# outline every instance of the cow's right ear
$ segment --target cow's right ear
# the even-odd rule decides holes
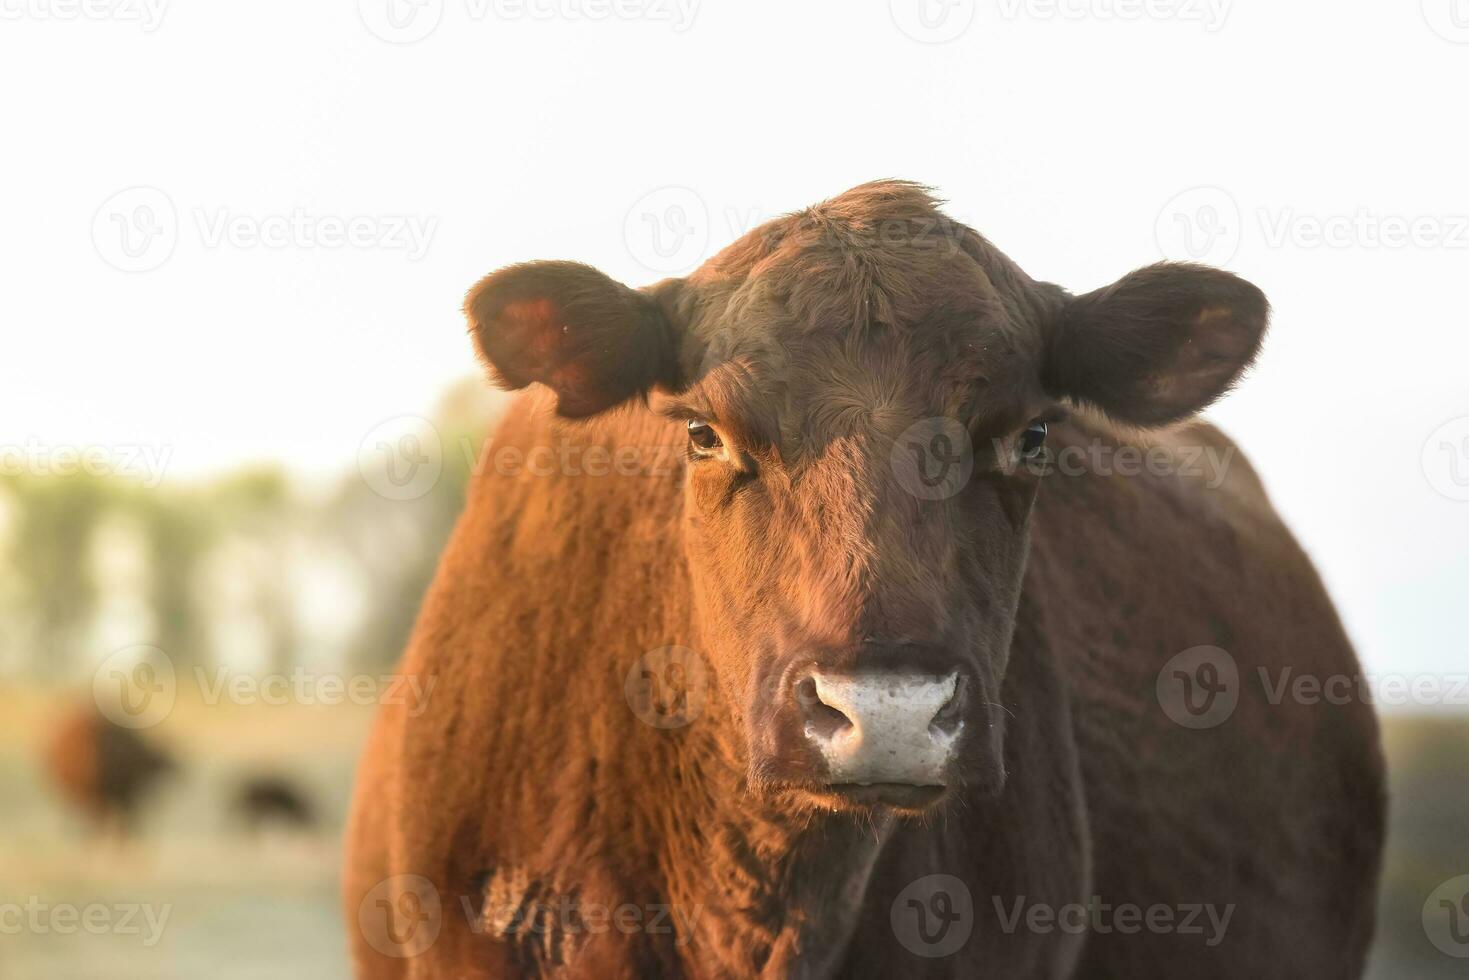
[[[497,384],[517,390],[538,381],[557,393],[557,414],[567,418],[585,418],[644,394],[655,386],[675,386],[678,373],[678,344],[675,330],[661,306],[650,296],[623,285],[591,267],[576,262],[548,261],[509,266],[480,280],[469,292],[464,304],[474,341]]]

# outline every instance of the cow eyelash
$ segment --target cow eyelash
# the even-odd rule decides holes
[[[690,458],[708,458],[716,455],[723,446],[723,440],[710,423],[700,418],[689,418],[686,423],[689,440],[688,446]]]
[[[1016,444],[1016,451],[1020,458],[1026,460],[1037,460],[1044,456],[1046,449],[1046,441],[1048,433],[1048,423],[1043,419],[1036,419],[1020,434]]]

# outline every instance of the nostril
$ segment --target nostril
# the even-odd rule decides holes
[[[961,727],[967,695],[967,678],[961,674],[955,682],[954,691],[946,703],[941,706],[929,725],[930,730],[935,736],[953,737]]]
[[[805,730],[807,735],[829,741],[842,732],[852,727],[852,722],[844,713],[821,700],[815,680],[808,676],[797,684],[795,693],[806,723]]]

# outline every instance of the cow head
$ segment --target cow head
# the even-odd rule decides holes
[[[924,810],[956,786],[997,793],[1004,782],[1002,694],[1027,549],[1029,520],[1049,423],[1067,403],[1086,403],[1125,423],[1146,428],[1185,419],[1224,392],[1255,356],[1268,316],[1259,290],[1227,273],[1188,265],[1153,265],[1083,297],[1030,279],[976,233],[944,217],[921,187],[885,181],[865,186],[748,234],[688,277],[635,291],[586,266],[564,262],[530,263],[495,272],[472,288],[466,308],[478,346],[498,381],[514,389],[537,381],[555,390],[560,415],[582,419],[630,402],[662,415],[686,442],[684,546],[701,621],[701,645],[743,730],[752,784],[786,801],[834,807]]]

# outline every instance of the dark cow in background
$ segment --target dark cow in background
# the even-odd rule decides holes
[[[258,774],[247,777],[240,782],[230,800],[229,807],[232,818],[250,833],[258,835],[271,828],[306,833],[315,831],[318,827],[319,818],[305,791],[288,777],[276,774]]]
[[[511,389],[540,385],[511,408],[440,567],[401,669],[442,680],[429,711],[384,707],[361,765],[350,834],[345,902],[362,977],[1212,977],[1357,977],[1371,936],[1385,797],[1377,727],[1369,705],[1271,697],[1254,679],[1260,669],[1321,677],[1358,674],[1359,666],[1315,571],[1274,512],[1255,474],[1216,429],[1186,420],[1234,384],[1258,352],[1269,312],[1258,289],[1227,273],[1190,265],[1153,265],[1085,296],[1034,279],[910,183],[874,183],[751,232],[688,277],[634,291],[583,265],[556,261],[509,267],[482,280],[466,300],[473,337],[496,380]],[[1123,451],[1173,462],[1122,471]]]
[[[113,723],[90,702],[70,709],[58,724],[46,749],[46,766],[61,796],[81,811],[95,830],[125,837],[136,830],[139,807],[161,780],[177,771],[178,765],[171,755],[134,730]]]

